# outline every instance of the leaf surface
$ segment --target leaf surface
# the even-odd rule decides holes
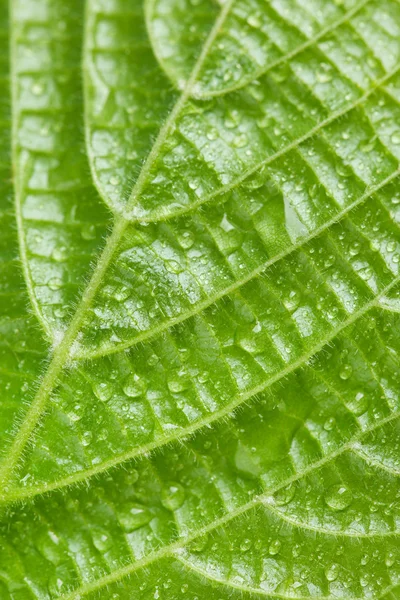
[[[1,1],[1,78],[11,97],[1,102],[2,162],[1,218],[4,234],[0,242],[1,460],[0,598],[26,600],[225,598],[394,599],[400,597],[399,536],[399,263],[399,98],[400,6],[396,0],[353,2],[202,2],[94,0],[66,2],[62,0]]]

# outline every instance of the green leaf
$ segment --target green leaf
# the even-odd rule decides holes
[[[327,1],[187,0],[68,0],[0,0],[0,74],[4,92],[0,107],[1,150],[0,243],[0,429],[3,442],[0,463],[0,599],[8,600],[262,599],[400,599],[399,524],[400,245],[399,180],[400,136],[400,5],[397,0]]]

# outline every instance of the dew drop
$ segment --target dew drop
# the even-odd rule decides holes
[[[86,447],[87,446],[91,443],[93,436],[92,432],[90,431],[86,431],[82,436],[82,445]]]
[[[167,510],[174,511],[181,507],[185,499],[185,491],[183,487],[178,483],[172,482],[162,489],[161,496],[161,503]]]
[[[49,286],[50,290],[55,291],[59,290],[62,286],[62,281],[60,278],[54,277],[48,281],[48,288]]]
[[[81,228],[81,235],[83,239],[87,241],[95,239],[96,235],[96,228],[94,225],[90,224],[83,224]]]
[[[194,242],[194,236],[192,232],[188,231],[184,231],[178,235],[178,241],[181,247],[185,249],[189,249],[193,246]]]
[[[102,383],[94,383],[92,387],[95,395],[100,401],[105,402],[106,402],[111,398],[113,389],[111,385],[109,383],[105,382],[100,382]]]
[[[353,498],[352,493],[346,486],[339,484],[330,487],[325,496],[325,501],[328,506],[334,510],[338,511],[346,509],[351,503]]]
[[[247,552],[251,547],[252,543],[250,539],[246,538],[241,542],[240,547],[241,552]]]
[[[363,392],[359,391],[355,395],[353,399],[347,403],[348,408],[357,416],[359,416],[365,413],[368,407],[368,400]]]
[[[152,516],[150,512],[147,508],[139,504],[135,504],[127,509],[129,510],[124,511],[120,517],[120,521],[124,529],[128,533],[138,529],[143,526],[148,524],[151,520]]]
[[[385,558],[385,564],[387,567],[391,567],[394,565],[395,561],[395,556],[393,552],[388,552]]]
[[[67,259],[68,255],[67,248],[65,247],[61,247],[59,248],[55,248],[52,254],[52,258],[57,262],[63,262]]]
[[[352,366],[350,364],[347,364],[343,365],[340,371],[339,375],[342,380],[348,380],[351,376],[353,372]]]
[[[329,432],[333,430],[334,429],[336,425],[336,421],[334,417],[331,417],[327,419],[324,424],[324,430]]]
[[[134,375],[130,375],[124,383],[123,388],[124,393],[130,398],[134,398],[142,396],[146,390],[146,382],[136,374]]]
[[[325,574],[326,578],[329,582],[332,582],[336,580],[338,576],[339,571],[338,566],[337,564],[333,564],[325,570]]]
[[[168,384],[168,389],[173,393],[179,393],[187,389],[188,385],[187,381],[182,377],[178,375],[175,375],[169,379],[168,378],[167,386]]]
[[[43,85],[39,83],[34,83],[31,89],[32,93],[36,96],[39,96],[43,94],[44,90],[44,89]]]
[[[289,503],[293,498],[295,494],[295,488],[292,484],[288,486],[279,490],[275,493],[273,497],[274,499],[274,503],[278,506],[283,506]]]
[[[271,542],[271,543],[268,550],[270,555],[274,556],[274,555],[278,554],[281,548],[281,544],[282,545],[280,540],[275,540]]]
[[[391,136],[391,142],[396,145],[399,145],[400,143],[400,131],[395,131]]]

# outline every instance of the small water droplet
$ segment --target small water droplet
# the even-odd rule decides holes
[[[248,138],[247,138],[246,134],[242,134],[240,135],[239,135],[234,138],[233,145],[237,148],[242,148],[246,146],[248,142]]]
[[[32,92],[35,96],[39,96],[43,94],[44,90],[44,86],[42,84],[38,83],[34,83],[32,86],[31,90]]]
[[[57,262],[64,262],[68,257],[68,252],[66,247],[63,246],[59,248],[55,248],[52,254],[52,258]]]
[[[388,552],[385,558],[385,564],[387,567],[391,567],[394,565],[395,561],[395,556],[393,552]]]
[[[167,382],[168,388],[172,393],[179,393],[183,391],[188,388],[188,383],[184,378],[183,376],[179,376],[179,374],[170,377]]]
[[[395,131],[391,136],[391,142],[396,145],[400,144],[400,131]]]
[[[178,235],[178,241],[181,247],[185,249],[189,249],[193,246],[194,242],[194,234],[189,231],[185,231],[179,234]]]
[[[95,239],[96,235],[96,228],[94,225],[90,224],[83,224],[81,228],[81,235],[83,239],[88,241],[91,240]]]
[[[109,383],[105,382],[97,383],[97,382],[93,384],[92,388],[95,395],[100,401],[105,402],[109,400],[111,398],[113,390],[112,386]]]
[[[122,511],[120,518],[121,523],[126,532],[131,532],[138,529],[143,526],[148,524],[151,520],[152,516],[150,512],[147,508],[142,505],[138,504],[133,504],[132,506],[126,507],[126,510]]]
[[[167,510],[174,511],[181,507],[185,499],[185,491],[183,487],[178,483],[172,482],[162,489],[161,496],[161,503]]]
[[[296,490],[294,485],[290,485],[277,491],[273,496],[275,504],[278,506],[283,506],[289,503],[293,498]]]
[[[273,556],[279,553],[281,546],[282,545],[280,540],[273,540],[269,546],[269,554]]]
[[[327,419],[324,424],[324,430],[330,432],[328,431],[332,431],[335,428],[336,424],[336,419],[333,417],[331,417]]]
[[[61,279],[56,277],[52,277],[48,282],[48,286],[52,291],[56,291],[60,289],[62,287],[62,283],[63,283]]]
[[[142,396],[145,392],[147,387],[145,381],[137,375],[131,374],[124,383],[123,388],[124,393],[130,398],[134,398]]]
[[[329,582],[334,582],[337,578],[339,573],[339,569],[337,564],[333,564],[325,570],[325,574],[326,578]]]
[[[347,364],[343,365],[339,373],[340,378],[343,380],[348,380],[351,376],[353,372],[352,366],[350,364]]]
[[[240,545],[240,550],[243,552],[247,552],[251,547],[252,543],[250,539],[247,538],[243,540]]]
[[[82,438],[82,444],[83,446],[87,446],[91,443],[93,436],[93,435],[91,431],[87,431],[83,433]]]

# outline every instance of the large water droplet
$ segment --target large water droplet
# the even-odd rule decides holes
[[[325,496],[325,501],[328,506],[334,510],[337,511],[346,509],[351,503],[353,498],[351,490],[345,486],[341,484],[337,484],[330,487]]]

